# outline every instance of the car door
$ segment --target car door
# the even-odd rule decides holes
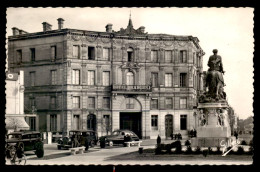
[[[123,131],[122,130],[118,136],[118,143],[123,143],[124,141],[124,137],[126,133]]]

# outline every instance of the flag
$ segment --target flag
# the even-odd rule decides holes
[[[113,166],[113,172],[115,172],[115,166]]]

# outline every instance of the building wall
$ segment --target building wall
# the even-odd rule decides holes
[[[87,129],[87,115],[94,114],[97,120],[97,130],[99,135],[105,135],[102,119],[104,115],[110,115],[112,120],[112,129],[119,129],[119,113],[125,110],[122,102],[124,102],[124,95],[130,94],[126,92],[113,93],[113,87],[119,85],[126,85],[126,73],[130,71],[134,72],[134,85],[150,85],[152,72],[158,72],[158,86],[152,88],[152,92],[147,95],[147,93],[138,92],[137,99],[140,103],[141,108],[137,108],[142,112],[142,135],[149,137],[154,138],[159,134],[165,136],[164,122],[166,114],[172,114],[174,118],[173,127],[175,132],[185,132],[180,130],[180,114],[186,114],[188,123],[187,129],[194,127],[194,120],[192,107],[196,105],[196,98],[198,91],[202,88],[200,82],[196,82],[198,86],[194,88],[195,80],[201,81],[200,73],[202,64],[202,56],[197,53],[201,50],[191,41],[177,41],[137,39],[111,38],[103,36],[90,36],[74,35],[66,33],[60,35],[27,39],[10,40],[8,56],[10,69],[14,71],[21,69],[25,70],[25,85],[26,89],[25,96],[25,110],[30,111],[30,99],[34,97],[36,102],[37,113],[39,117],[39,131],[49,131],[49,115],[54,114],[58,115],[58,124],[57,130],[66,133],[73,128],[73,115],[80,115],[80,129]],[[151,114],[158,114],[158,119],[159,125],[157,131],[151,131]],[[72,73],[75,69],[80,70],[80,84],[76,85],[72,83]],[[102,71],[110,71],[110,86],[102,86],[103,77]],[[88,70],[95,70],[95,84],[92,86],[88,85]],[[187,84],[185,88],[180,88],[180,73],[187,73]],[[173,82],[172,87],[165,87],[165,73],[171,73]],[[165,97],[173,97],[173,109],[165,109]],[[95,60],[88,60],[88,46],[95,47]],[[111,109],[103,109],[103,97],[110,97],[111,103]],[[150,110],[151,98],[158,98],[158,110]],[[181,110],[179,106],[180,97],[187,97],[187,108]],[[57,70],[57,84],[51,85],[51,70]],[[57,46],[57,57],[55,61],[51,61],[51,46]],[[187,50],[187,62],[181,64],[180,57],[180,51]],[[80,96],[80,108],[73,108],[73,96]],[[95,108],[91,110],[88,106],[88,97],[95,97]],[[133,49],[133,61],[128,63],[127,51],[128,47]],[[151,61],[151,53],[152,49],[158,51],[158,58],[157,62]],[[21,49],[23,53],[23,60],[21,64],[17,62],[17,56],[16,51]],[[31,87],[29,73],[35,70],[35,86]],[[34,62],[30,62],[30,48],[35,48],[36,57]],[[110,48],[109,60],[105,60],[103,56],[103,48]],[[79,46],[79,57],[73,57],[73,45]],[[172,61],[170,63],[165,61],[165,51],[171,51],[171,57]],[[50,101],[51,97],[56,97],[56,108],[50,108]],[[195,59],[193,53],[198,54]],[[108,35],[106,32],[101,34]]]

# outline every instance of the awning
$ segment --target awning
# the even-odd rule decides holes
[[[29,130],[29,126],[26,122],[24,118],[24,116],[18,117],[20,116],[6,116],[5,122],[6,124],[6,129],[8,130],[12,129],[21,130]]]

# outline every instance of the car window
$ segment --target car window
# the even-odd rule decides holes
[[[30,135],[26,134],[27,135],[23,135],[22,138],[23,139],[30,139]]]
[[[31,138],[38,138],[39,137],[38,134],[31,134]]]
[[[16,139],[20,137],[22,135],[16,134],[10,134],[9,136],[8,134],[8,139]]]

